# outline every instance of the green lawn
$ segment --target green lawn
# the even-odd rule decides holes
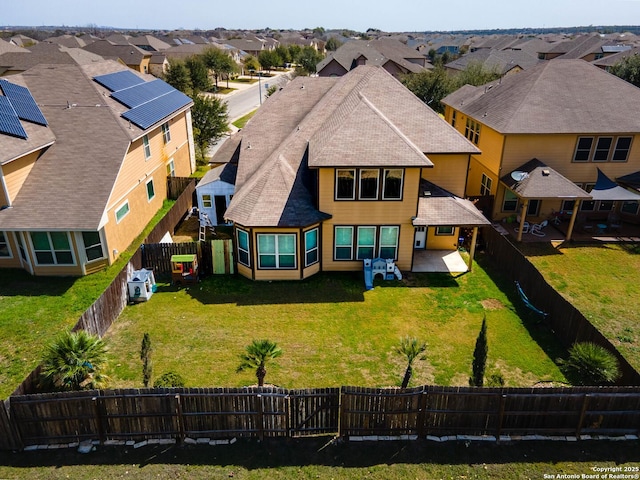
[[[624,244],[578,244],[564,243],[556,247],[546,243],[522,243],[519,248],[543,274],[549,283],[589,319],[616,347],[636,369],[640,369],[640,312],[637,307],[640,296],[640,249],[638,245]]]
[[[0,269],[0,360],[0,400],[8,397],[32,370],[39,364],[45,345],[63,331],[72,328],[84,312],[102,293],[122,269],[142,240],[175,203],[166,200],[164,205],[130,248],[109,268],[97,273],[80,278],[64,277],[35,277],[23,270]]]
[[[540,381],[565,381],[553,360],[564,353],[555,338],[532,319],[521,320],[512,303],[516,297],[507,297],[480,266],[476,265],[473,272],[456,278],[442,274],[414,274],[402,282],[379,282],[374,290],[365,292],[361,274],[320,274],[301,282],[253,282],[238,276],[215,276],[189,288],[178,288],[163,284],[149,302],[128,306],[106,336],[115,364],[112,373],[114,387],[141,386],[140,342],[144,333],[149,331],[153,347],[154,372],[156,376],[172,369],[185,377],[187,386],[242,386],[256,383],[252,372],[236,373],[238,356],[253,339],[268,338],[278,343],[285,353],[268,370],[266,382],[289,388],[322,387],[346,385],[377,386],[396,386],[400,384],[405,365],[403,358],[393,350],[403,336],[414,336],[427,342],[426,360],[416,362],[413,384],[468,385],[473,350],[483,317],[487,315],[489,347],[487,375],[501,372],[508,386],[530,386]]]
[[[578,475],[572,479],[597,474],[593,468],[621,468],[611,475],[635,475],[640,461],[640,449],[637,441],[613,442],[520,442],[509,445],[458,442],[438,443],[427,441],[329,444],[327,437],[297,440],[268,440],[263,442],[240,440],[233,445],[180,447],[150,446],[137,449],[118,447],[98,447],[98,451],[82,455],[71,449],[16,453],[0,452],[0,479],[70,479],[83,480],[123,478],[145,480],[162,478],[259,480],[264,479],[375,479],[394,480],[417,479],[523,479],[564,478],[558,475]],[[601,473],[599,478],[617,478]]]
[[[246,124],[255,114],[258,110],[257,109],[232,122],[235,127],[239,129],[243,129]]]

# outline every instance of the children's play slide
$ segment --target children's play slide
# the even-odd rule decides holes
[[[402,279],[402,274],[392,259],[374,258],[376,259],[363,259],[363,266],[365,286],[366,290],[370,290],[373,289],[373,280],[379,273],[384,280]]]

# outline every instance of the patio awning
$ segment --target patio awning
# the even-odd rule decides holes
[[[593,197],[589,194],[552,168],[537,159],[533,159],[500,178],[501,182],[521,198],[544,199],[590,200]]]
[[[414,226],[448,226],[471,227],[489,225],[491,223],[475,205],[474,203],[468,200],[458,197],[430,182],[422,180],[420,186],[421,195],[418,201],[418,213],[412,222]]]
[[[616,181],[625,186],[633,189],[640,190],[640,171],[633,173],[616,178]]]
[[[610,179],[598,168],[597,170],[598,175],[596,184],[592,190],[591,193],[593,200],[608,201],[636,201],[640,200],[640,194],[631,191],[619,185]]]

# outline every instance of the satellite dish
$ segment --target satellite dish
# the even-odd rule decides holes
[[[511,174],[512,179],[513,179],[517,182],[519,182],[527,178],[528,177],[528,173],[527,172],[519,171],[513,171]]]

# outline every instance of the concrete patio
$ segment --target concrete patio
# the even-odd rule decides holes
[[[597,224],[593,223],[578,224],[574,229],[572,236],[572,240],[578,242],[640,242],[640,225],[631,224],[623,222],[620,227],[613,230],[608,228],[600,229]],[[544,236],[539,236],[528,233],[522,234],[522,242],[561,242],[565,241],[567,230],[569,225],[568,221],[564,221],[557,225],[551,223],[543,229]],[[518,235],[515,230],[517,223],[497,223],[492,226],[501,233],[510,235],[515,240]]]
[[[414,250],[413,272],[463,273],[468,271],[468,266],[457,250],[452,251],[448,250]]]

